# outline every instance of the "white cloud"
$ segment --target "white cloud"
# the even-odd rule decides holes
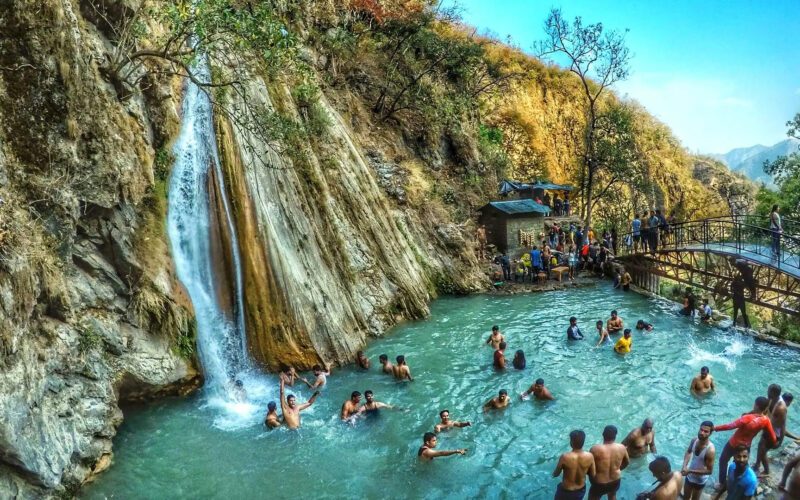
[[[757,101],[743,97],[750,95],[747,88],[738,88],[738,82],[722,80],[713,77],[676,75],[668,73],[645,73],[632,75],[630,79],[619,84],[617,90],[645,106],[649,112],[669,126],[685,147],[691,150],[712,153],[723,153],[736,147],[749,146],[758,143],[771,144],[781,139],[765,132],[765,121],[770,118],[759,114]]]

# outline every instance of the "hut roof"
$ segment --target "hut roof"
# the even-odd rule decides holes
[[[531,199],[523,199],[519,200],[492,202],[481,208],[481,211],[490,206],[491,206],[507,214],[540,213],[545,214],[549,214],[550,210],[547,206],[540,204]]]

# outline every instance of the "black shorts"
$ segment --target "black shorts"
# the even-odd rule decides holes
[[[606,483],[598,483],[590,478],[591,486],[589,492],[590,498],[595,497],[600,497],[611,493],[615,493],[619,490],[621,483],[621,479],[617,479],[617,480]]]
[[[694,491],[701,490],[705,488],[706,483],[699,484],[691,481],[687,478],[684,483],[687,488]]]
[[[572,491],[564,489],[561,483],[559,483],[556,493],[553,500],[583,500],[586,490],[585,485],[582,489]]]

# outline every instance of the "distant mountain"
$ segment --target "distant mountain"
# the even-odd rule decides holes
[[[718,154],[708,155],[727,165],[732,171],[741,173],[755,181],[763,182],[767,184],[773,184],[773,178],[764,172],[763,165],[765,161],[772,161],[778,157],[786,155],[792,152],[798,152],[798,146],[800,146],[800,141],[793,139],[787,139],[772,146],[756,145],[751,147],[734,149],[725,154]]]

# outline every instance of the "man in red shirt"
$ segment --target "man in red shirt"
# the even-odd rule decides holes
[[[504,351],[507,347],[506,342],[501,342],[498,349],[494,352],[494,368],[498,370],[505,370],[505,364]]]
[[[765,415],[769,402],[767,398],[763,397],[758,397],[755,401],[754,406],[752,411],[741,416],[742,417],[731,423],[715,427],[713,431],[724,431],[738,429],[726,444],[721,453],[719,465],[719,480],[722,485],[726,484],[728,467],[728,463],[732,457],[737,446],[744,445],[749,449],[754,438],[761,430],[766,429],[770,442],[774,443],[777,439],[769,417]]]

